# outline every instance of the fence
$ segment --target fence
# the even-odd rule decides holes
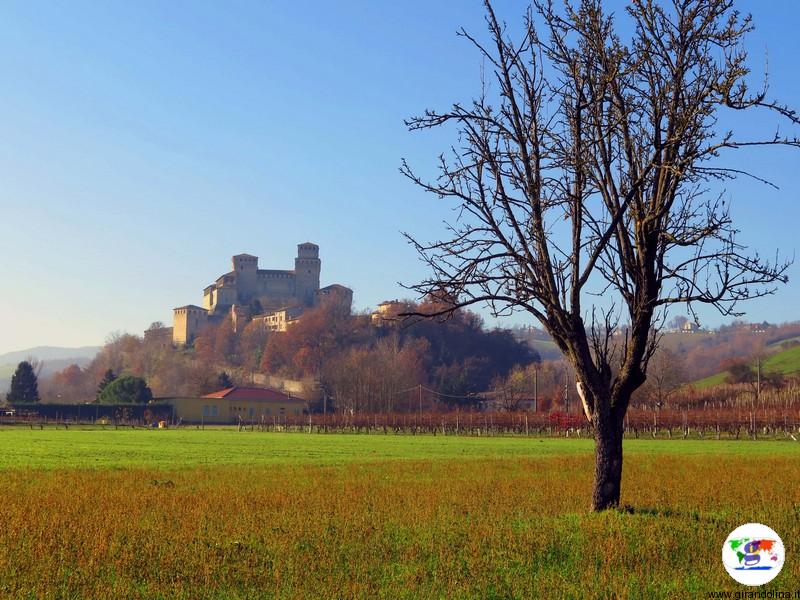
[[[320,433],[470,435],[482,436],[492,435],[567,436],[592,437],[592,429],[583,414],[562,412],[535,412],[531,411],[491,412],[454,410],[441,412],[361,414],[336,413],[274,416],[240,421],[239,428],[264,431],[300,431]],[[727,407],[653,410],[630,408],[625,420],[625,434],[631,437],[723,437],[775,437],[800,438],[800,406],[788,407]],[[0,415],[0,424],[54,425],[91,424],[102,422],[115,425],[150,426],[162,419],[176,425],[170,404],[130,405],[66,405],[42,404],[15,407],[14,415]]]
[[[145,426],[163,420],[171,420],[173,412],[172,405],[165,403],[137,404],[100,404],[94,403],[74,404],[29,403],[31,404],[18,404],[5,408],[0,414],[0,424],[58,425],[107,423],[117,425]]]
[[[592,430],[584,415],[575,413],[518,411],[508,412],[450,411],[440,412],[373,414],[352,414],[336,413],[278,417],[242,422],[240,428],[267,431],[301,431],[323,433],[332,432],[371,434],[494,435],[566,436],[592,437]],[[695,435],[699,437],[756,437],[763,436],[800,438],[800,407],[781,409],[772,407],[752,410],[732,409],[646,410],[642,409],[629,409],[625,422],[625,434],[630,437],[651,436],[657,438]]]

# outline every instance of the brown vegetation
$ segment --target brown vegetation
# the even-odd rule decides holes
[[[284,332],[269,332],[257,323],[250,323],[241,331],[235,331],[230,320],[206,327],[190,348],[176,348],[163,336],[114,335],[88,367],[70,366],[43,383],[43,396],[50,401],[94,401],[99,383],[109,369],[116,375],[129,374],[145,378],[156,397],[198,395],[218,389],[220,372],[227,372],[235,383],[250,383],[253,373],[264,373],[292,379],[312,379],[320,382],[329,402],[326,408],[368,413],[409,409],[410,397],[402,391],[426,383],[451,397],[454,402],[468,402],[468,395],[487,390],[493,379],[504,376],[516,365],[526,366],[537,359],[536,353],[508,331],[486,330],[478,316],[467,311],[458,312],[445,322],[394,322],[375,327],[366,315],[352,315],[334,303],[326,303],[305,312],[299,322]]]
[[[628,513],[586,514],[586,499],[592,487],[591,456],[585,455],[514,460],[407,461],[323,467],[309,466],[232,467],[174,471],[136,470],[59,470],[46,472],[15,469],[0,471],[4,500],[0,505],[0,595],[6,598],[248,598],[599,597],[666,597],[681,593],[699,595],[733,585],[718,562],[722,540],[743,518],[768,523],[785,537],[788,557],[799,550],[790,533],[796,529],[796,507],[800,502],[800,475],[793,457],[710,456],[638,454],[627,458],[625,502],[636,507]],[[784,583],[800,579],[800,562],[787,560],[780,580]]]

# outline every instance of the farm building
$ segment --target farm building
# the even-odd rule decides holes
[[[179,419],[184,422],[195,423],[233,424],[241,422],[249,422],[270,421],[289,416],[295,417],[301,415],[306,407],[306,401],[274,389],[264,388],[234,386],[197,398],[170,398],[165,400],[173,406],[175,419]]]

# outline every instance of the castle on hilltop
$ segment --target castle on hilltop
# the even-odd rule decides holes
[[[284,331],[301,317],[303,311],[327,299],[331,299],[350,307],[352,302],[352,289],[336,284],[320,288],[321,261],[319,257],[319,247],[315,244],[307,242],[298,245],[295,268],[291,270],[258,269],[258,257],[248,254],[240,254],[232,257],[232,270],[222,275],[203,290],[203,306],[187,305],[173,309],[172,342],[178,345],[190,344],[203,327],[210,322],[219,321],[230,316],[235,331],[251,321],[257,321],[271,331]]]

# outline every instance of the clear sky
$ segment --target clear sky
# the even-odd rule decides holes
[[[322,284],[341,283],[354,289],[356,309],[369,308],[384,299],[411,295],[397,284],[419,280],[426,272],[399,232],[410,231],[425,239],[436,238],[450,209],[416,189],[397,172],[402,156],[425,168],[455,138],[451,135],[408,134],[402,120],[429,107],[445,108],[454,100],[468,100],[478,87],[480,62],[473,50],[454,34],[459,25],[483,35],[482,11],[478,0],[363,2],[10,2],[0,6],[0,307],[0,353],[32,346],[100,344],[110,331],[140,332],[155,320],[171,323],[171,308],[189,303],[201,304],[203,288],[228,269],[231,255],[243,252],[259,255],[261,268],[292,268],[296,244],[307,240],[320,244],[323,263]],[[744,180],[729,190],[735,213],[744,230],[744,240],[768,254],[778,248],[791,257],[797,247],[800,153],[778,150],[747,154],[746,165],[780,185],[779,192]],[[749,39],[755,67],[768,52],[772,94],[799,107],[800,1],[740,2],[742,10],[752,12],[758,29]],[[748,304],[748,319],[778,321],[800,319],[797,264],[790,271],[791,282],[777,296]],[[498,1],[498,11],[511,22],[522,13],[523,3]],[[709,326],[721,320],[706,313]]]

